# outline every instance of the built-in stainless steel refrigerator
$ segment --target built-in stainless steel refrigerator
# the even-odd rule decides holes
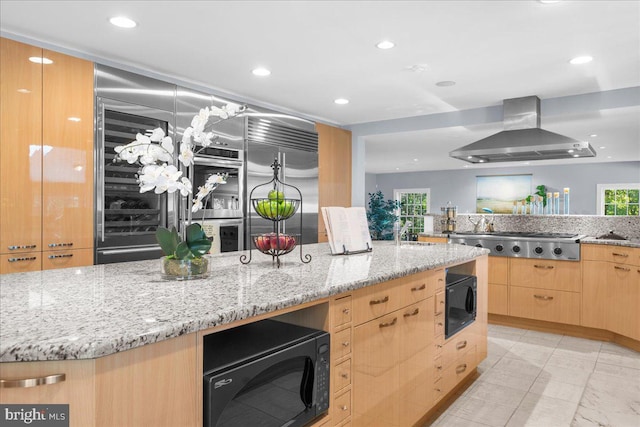
[[[252,207],[249,198],[251,191],[255,186],[266,183],[273,178],[272,164],[276,158],[281,165],[279,179],[287,184],[297,187],[302,194],[302,209],[284,223],[283,232],[291,234],[302,233],[302,244],[317,243],[318,225],[318,138],[314,123],[304,120],[277,114],[260,113],[254,114],[250,111],[247,118],[246,137],[247,144],[246,189],[246,210],[251,227],[245,226],[245,249],[253,246],[250,234],[268,233],[273,231],[273,223],[258,216]],[[285,194],[285,197],[298,198],[296,192]],[[302,230],[299,229],[302,218]]]

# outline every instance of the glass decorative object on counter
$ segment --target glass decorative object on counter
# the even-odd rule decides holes
[[[560,200],[559,202],[560,197],[560,193],[558,192],[554,192],[553,195],[553,202],[554,207],[553,210],[554,210],[553,214],[558,215],[560,214]]]
[[[564,197],[564,215],[569,215],[570,211],[570,188],[565,188],[563,189]]]
[[[553,193],[551,192],[547,192],[547,205],[546,214],[549,215],[553,214],[553,208],[554,204],[553,199]]]
[[[515,200],[514,199],[513,204],[512,214],[517,214],[519,213],[518,208],[518,201]]]

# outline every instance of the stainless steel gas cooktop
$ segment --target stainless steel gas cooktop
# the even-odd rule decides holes
[[[498,256],[578,261],[580,257],[580,239],[585,236],[569,233],[525,232],[495,232],[487,233],[457,232],[450,234],[449,238],[451,243],[476,246],[486,248],[491,251],[490,255]]]

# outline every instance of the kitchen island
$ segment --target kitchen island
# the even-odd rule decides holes
[[[308,265],[300,262],[297,249],[282,259],[281,267],[276,269],[270,258],[253,250],[253,261],[246,266],[239,262],[240,252],[211,256],[212,269],[209,278],[189,281],[167,281],[160,278],[159,261],[144,261],[59,270],[3,275],[0,291],[0,378],[13,379],[28,375],[48,375],[58,371],[67,371],[67,382],[28,389],[2,389],[1,403],[19,402],[70,403],[71,425],[141,425],[152,419],[155,425],[202,425],[202,337],[210,333],[269,317],[277,316],[283,320],[330,331],[332,335],[332,366],[351,357],[343,341],[333,341],[358,329],[344,320],[346,298],[354,300],[353,313],[358,317],[357,299],[378,289],[400,292],[405,283],[421,281],[422,301],[434,302],[438,286],[444,286],[444,268],[478,276],[478,319],[472,332],[477,335],[473,366],[486,355],[486,310],[487,250],[457,245],[407,244],[396,246],[389,242],[375,242],[373,252],[346,256],[331,256],[327,244],[306,245],[301,249],[313,259]],[[337,425],[336,405],[332,404],[327,422]],[[439,331],[431,317],[431,337]],[[456,384],[455,377],[446,391],[452,390]],[[433,347],[446,348],[444,340]],[[59,386],[66,387],[63,392],[53,392]],[[346,388],[349,392],[358,384],[350,384]],[[388,309],[403,309],[401,304]],[[431,303],[431,313],[438,314]],[[39,393],[22,393],[40,389]],[[341,415],[340,421],[350,419]]]

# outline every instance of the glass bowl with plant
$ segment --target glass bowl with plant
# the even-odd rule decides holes
[[[211,145],[219,136],[210,130],[215,124],[241,114],[246,110],[246,106],[230,103],[220,107],[212,106],[201,110],[193,117],[191,125],[184,131],[177,154],[171,137],[165,135],[164,129],[158,128],[147,131],[145,135],[138,133],[135,140],[128,144],[115,147],[114,162],[125,162],[140,165],[136,177],[141,193],[152,191],[156,194],[179,192],[182,197],[187,197],[192,194],[192,185],[187,176],[196,154]],[[209,269],[208,260],[203,257],[211,248],[212,238],[206,235],[200,224],[192,222],[190,214],[181,233],[175,228],[159,227],[156,232],[156,238],[164,254],[162,261],[163,277],[181,279],[199,278],[207,276]],[[226,183],[228,174],[212,174],[198,190],[194,197],[190,211],[194,213],[202,209],[211,193],[220,185]]]

